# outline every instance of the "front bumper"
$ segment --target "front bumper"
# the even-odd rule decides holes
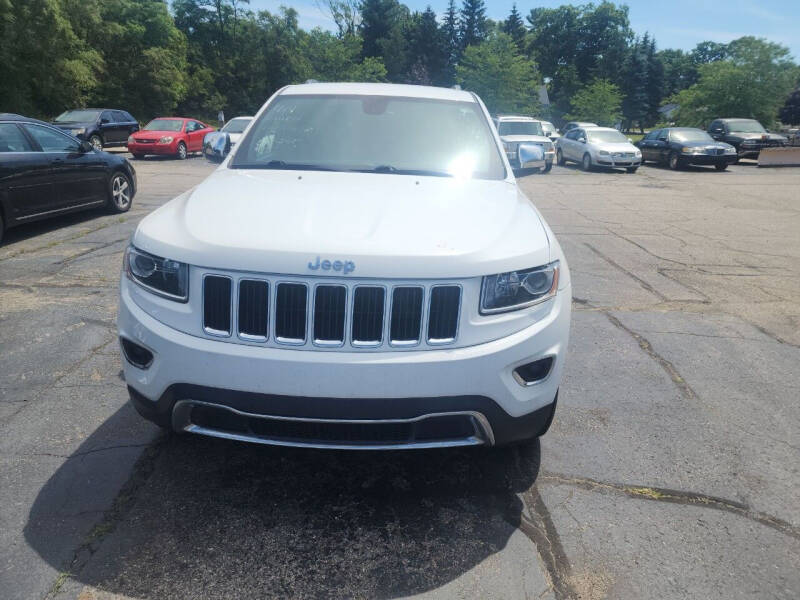
[[[150,143],[145,144],[136,142],[127,144],[128,151],[133,154],[166,155],[177,154],[177,142],[174,141],[168,144]]]
[[[687,164],[705,166],[723,164],[734,164],[737,160],[737,154],[710,155],[682,154],[680,159]]]
[[[141,309],[133,300],[127,287],[133,285],[123,276],[118,323],[119,334],[153,352],[152,365],[141,370],[123,358],[124,371],[134,404],[142,415],[160,425],[208,435],[287,445],[283,437],[241,432],[241,422],[233,428],[216,428],[192,421],[191,412],[177,408],[209,403],[236,416],[236,411],[245,413],[244,420],[256,419],[267,433],[277,419],[286,418],[307,422],[326,421],[395,421],[424,420],[436,415],[467,414],[477,425],[473,434],[434,441],[436,446],[506,443],[539,435],[545,430],[552,416],[566,351],[570,323],[571,293],[569,286],[558,293],[546,318],[510,336],[474,346],[447,349],[382,352],[330,352],[249,346],[196,337],[170,328]],[[512,372],[519,366],[549,356],[554,358],[548,376],[529,387],[518,383]],[[334,447],[351,447],[340,440],[291,441],[288,445]],[[403,444],[394,439],[385,444],[354,444],[359,447],[430,447],[429,442]]]
[[[600,166],[614,168],[620,168],[639,167],[641,164],[641,157],[625,158],[617,158],[606,156],[597,156],[595,160],[596,164]]]

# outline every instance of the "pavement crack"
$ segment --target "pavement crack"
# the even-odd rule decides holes
[[[569,476],[556,473],[541,472],[537,481],[568,485],[591,491],[620,494],[633,498],[685,505],[696,505],[711,508],[738,515],[773,529],[796,539],[800,539],[800,528],[780,518],[754,510],[746,504],[720,497],[689,491],[658,487],[599,481],[591,478]]]
[[[583,244],[598,256],[627,275],[635,281],[644,289],[657,297],[663,301],[668,301],[669,299],[647,282],[619,264],[612,259],[601,252],[595,247],[587,242]]]
[[[613,325],[626,332],[636,340],[642,350],[657,363],[661,366],[681,393],[685,399],[690,400],[697,399],[697,395],[692,388],[680,374],[674,365],[668,360],[655,351],[651,343],[643,336],[625,325],[616,317],[607,311],[602,311]]]

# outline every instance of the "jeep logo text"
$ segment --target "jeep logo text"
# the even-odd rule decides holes
[[[323,260],[318,255],[316,258],[316,262],[312,261],[308,262],[308,267],[310,270],[339,271],[346,275],[354,271],[355,269],[355,263],[352,261],[346,260],[348,261],[337,260],[331,261],[327,259]]]

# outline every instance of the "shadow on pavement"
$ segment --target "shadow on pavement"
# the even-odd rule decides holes
[[[265,447],[184,435],[165,436],[145,451],[113,506],[66,565],[57,540],[69,538],[68,523],[52,514],[78,510],[93,493],[91,472],[70,467],[71,459],[45,484],[31,509],[25,531],[26,541],[57,570],[70,572],[79,583],[128,597],[394,597],[439,588],[503,548],[520,523],[523,505],[517,494],[533,486],[540,468],[539,441],[515,448],[370,453],[317,451]],[[130,407],[121,409],[93,434],[76,454],[111,442],[112,431],[120,427],[118,416]],[[93,472],[115,472],[113,453],[92,452]]]

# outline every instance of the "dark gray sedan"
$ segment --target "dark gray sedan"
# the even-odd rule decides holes
[[[642,163],[649,161],[668,165],[671,169],[676,170],[689,165],[703,165],[714,166],[717,170],[722,171],[726,169],[728,165],[737,162],[737,151],[732,145],[714,140],[708,133],[696,128],[664,128],[651,131],[641,140],[636,144],[642,152]]]

